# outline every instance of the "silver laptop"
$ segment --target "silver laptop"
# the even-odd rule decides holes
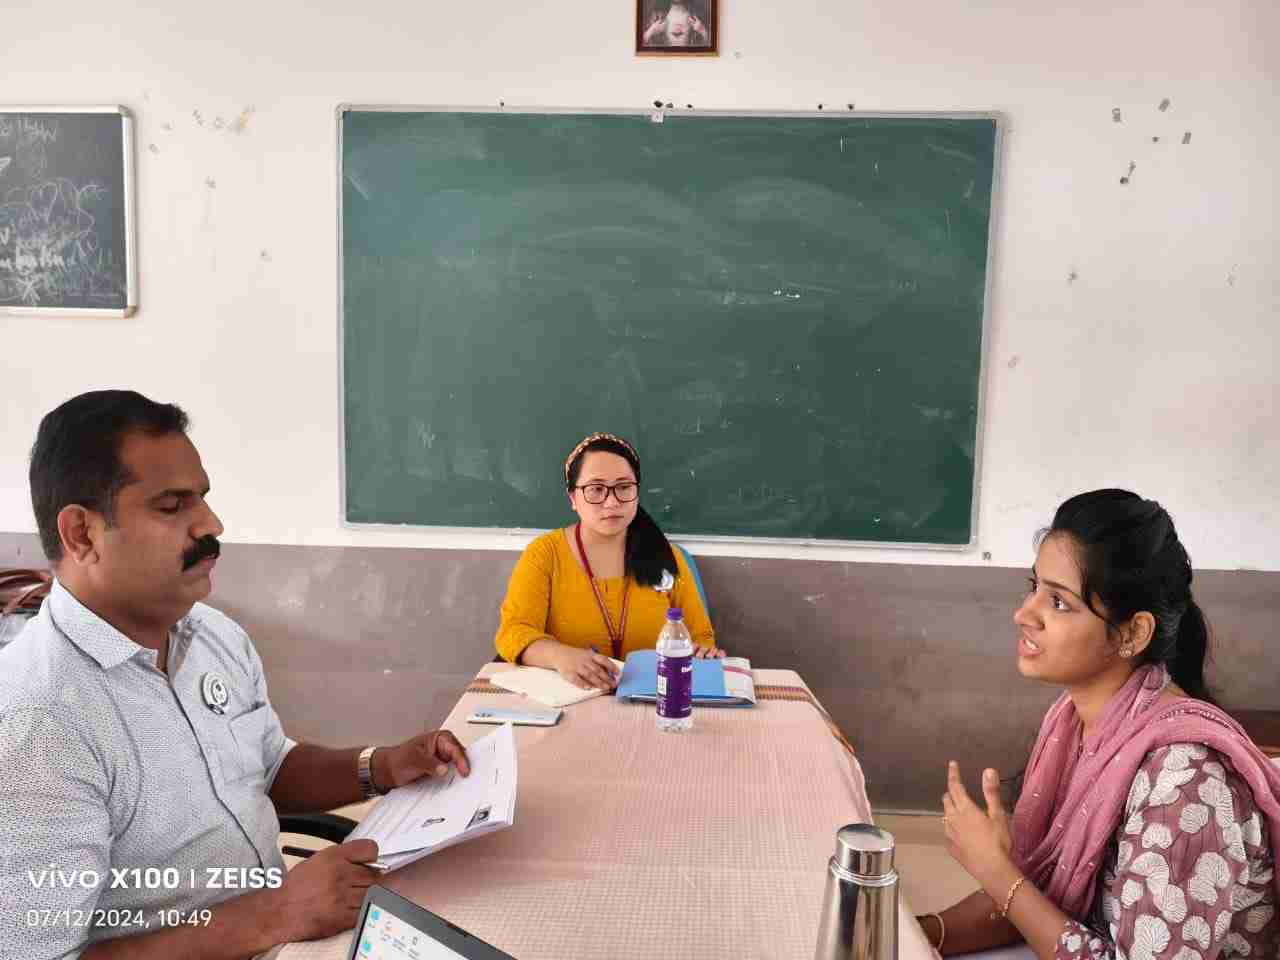
[[[433,913],[380,886],[374,886],[369,889],[360,912],[351,946],[347,956],[348,960],[515,960],[510,955],[477,938]]]

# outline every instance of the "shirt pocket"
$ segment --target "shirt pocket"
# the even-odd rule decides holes
[[[271,708],[265,704],[229,720],[229,727],[233,752],[227,773],[231,779],[257,778],[262,780],[265,775],[265,736]]]

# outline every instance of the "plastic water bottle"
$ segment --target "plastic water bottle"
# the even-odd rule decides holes
[[[665,732],[681,732],[690,730],[693,724],[692,707],[692,672],[693,646],[690,634],[682,619],[682,611],[678,608],[670,608],[667,613],[667,619],[659,633],[656,645],[657,659],[657,730]]]

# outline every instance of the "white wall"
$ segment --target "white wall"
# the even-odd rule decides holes
[[[520,546],[503,535],[350,531],[339,522],[334,107],[340,103],[641,107],[658,96],[705,109],[808,109],[852,102],[867,110],[1000,110],[1008,121],[998,220],[977,549],[963,555],[840,548],[702,546],[700,553],[929,562],[1027,564],[1030,536],[1065,495],[1099,485],[1126,485],[1160,499],[1173,511],[1198,567],[1280,569],[1279,445],[1280,277],[1277,262],[1280,79],[1272,46],[1280,33],[1280,7],[1271,0],[1190,1],[1081,0],[1074,5],[994,0],[725,1],[721,57],[687,62],[633,57],[629,0],[611,4],[477,0],[465,4],[293,2],[134,5],[66,0],[52,16],[46,4],[9,5],[0,32],[1,94],[9,104],[123,103],[137,115],[141,311],[127,321],[0,316],[0,368],[5,412],[0,427],[0,531],[34,531],[26,484],[26,455],[41,414],[81,390],[126,385],[189,409],[229,541],[430,546]],[[1117,182],[1131,159],[1138,165],[1129,187]],[[229,128],[251,106],[243,132]]]

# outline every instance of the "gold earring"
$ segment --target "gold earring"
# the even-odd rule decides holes
[[[1132,643],[1126,642],[1121,645],[1119,650],[1119,654],[1122,658],[1129,659],[1134,653]]]

